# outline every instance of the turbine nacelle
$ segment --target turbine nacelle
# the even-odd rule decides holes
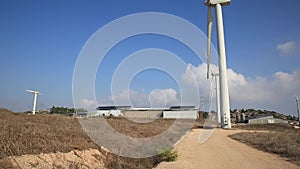
[[[208,0],[204,3],[208,6],[216,6],[214,5],[219,4],[223,6],[224,5],[229,5],[231,1],[232,0]]]

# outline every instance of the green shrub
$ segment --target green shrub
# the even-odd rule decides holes
[[[177,160],[178,156],[178,152],[171,149],[167,149],[167,150],[160,151],[159,154],[160,157],[162,161],[170,162],[173,161]]]

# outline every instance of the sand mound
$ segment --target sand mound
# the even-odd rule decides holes
[[[64,168],[71,168],[94,169],[105,169],[104,164],[105,156],[97,150],[95,149],[90,149],[88,150],[83,150],[81,151],[75,150],[68,153],[55,153],[43,154],[33,155],[11,156],[2,160],[6,160],[6,168],[21,168],[26,169],[39,168],[43,169]]]
[[[11,114],[14,113],[10,110],[5,108],[0,108],[0,114]]]

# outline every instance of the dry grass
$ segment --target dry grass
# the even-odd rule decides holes
[[[136,138],[145,138],[152,137],[166,130],[172,125],[175,120],[171,119],[160,119],[147,123],[136,123],[129,120],[125,118],[112,117],[110,118],[106,118],[106,120],[110,125],[113,128],[117,131],[126,135]]]
[[[261,130],[266,130],[269,132],[244,132],[235,134],[230,136],[231,138],[239,141],[258,149],[264,151],[277,154],[288,159],[290,161],[300,166],[300,130],[292,128],[285,124],[274,124],[272,125],[255,125],[243,126],[242,129]]]
[[[234,128],[246,130],[258,130],[275,131],[280,131],[293,130],[294,128],[294,127],[288,124],[280,123],[271,123],[269,124],[236,124],[234,127]]]
[[[11,115],[0,115],[0,125],[2,130],[0,132],[0,158],[8,156],[15,156],[27,154],[34,154],[56,152],[68,152],[74,150],[82,150],[90,148],[97,148],[97,146],[86,136],[77,120],[75,119],[57,115],[34,115],[16,114],[12,113]]]
[[[122,169],[139,168],[137,169],[151,168],[163,160],[158,156],[138,159],[122,157],[112,154],[106,153],[90,140],[90,139],[84,132],[78,120],[71,117],[60,115],[30,115],[13,113],[5,109],[0,109],[0,166],[6,168],[12,168],[11,164],[2,159],[9,156],[18,156],[28,154],[34,154],[58,152],[69,152],[73,150],[86,150],[90,148],[95,148],[104,154],[106,154],[105,165],[107,168]],[[147,124],[137,124],[121,118],[108,118],[107,120],[110,125],[118,131],[133,137],[150,137],[158,134],[167,129],[171,125],[173,124],[174,120],[167,120],[159,119]]]

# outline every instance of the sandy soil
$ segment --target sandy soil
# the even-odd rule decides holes
[[[209,139],[205,143],[200,143],[199,138],[201,132],[203,132],[203,129],[195,129],[186,136],[180,143],[175,146],[175,150],[179,151],[179,157],[177,161],[173,162],[164,162],[159,164],[155,169],[197,169],[201,168],[210,169],[237,169],[235,168],[251,169],[255,168],[260,169],[299,169],[300,167],[287,161],[287,160],[276,155],[271,154],[260,151],[227,137],[228,135],[236,133],[241,132],[240,130],[229,130],[217,129]]]
[[[91,150],[87,150],[77,151],[79,150],[72,151],[68,153],[53,153],[34,155],[29,155],[15,156],[6,158],[6,160],[12,161],[11,162],[14,168],[31,169],[40,169],[38,168],[49,169],[57,168],[64,169],[76,168],[89,169],[105,169],[103,161],[105,158],[98,150],[94,149],[89,149]]]

